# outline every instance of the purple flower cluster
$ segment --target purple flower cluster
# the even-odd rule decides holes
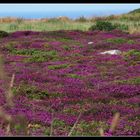
[[[44,127],[50,126],[52,119],[56,118],[59,120],[64,122],[67,127],[72,127],[76,121],[79,113],[82,112],[82,115],[79,121],[85,121],[90,126],[90,121],[103,122],[109,125],[113,115],[115,112],[119,112],[121,116],[121,121],[114,133],[108,132],[104,135],[108,136],[117,135],[115,136],[125,135],[131,135],[135,136],[139,135],[140,124],[139,117],[140,112],[139,108],[140,100],[140,88],[139,84],[130,83],[132,78],[140,77],[140,62],[136,65],[130,65],[128,61],[125,61],[123,54],[115,55],[102,55],[100,52],[116,49],[120,50],[124,53],[132,49],[140,49],[138,41],[139,39],[139,35],[131,35],[118,31],[107,32],[97,31],[89,31],[85,32],[79,31],[65,31],[47,32],[19,31],[17,32],[11,33],[11,36],[4,38],[1,45],[7,44],[13,41],[17,43],[14,49],[19,51],[24,49],[28,50],[35,49],[35,53],[26,55],[12,54],[4,49],[1,52],[5,55],[4,67],[8,77],[10,79],[13,73],[15,73],[15,78],[13,91],[14,95],[14,99],[15,106],[10,109],[5,107],[5,92],[3,79],[0,79],[1,86],[0,89],[0,105],[3,106],[6,112],[16,118],[16,115],[23,114],[27,117],[28,124],[39,124],[42,128],[35,132],[31,132],[31,135],[44,135]],[[40,56],[37,51],[44,52],[50,51],[49,57],[53,55],[52,59],[48,59],[42,62],[34,60],[34,62],[24,61],[29,57],[33,56],[39,59],[46,57],[46,53],[40,53],[44,56]],[[107,42],[108,39],[119,38],[117,37],[132,40],[137,43],[131,44],[126,43],[118,44]],[[0,131],[0,135],[6,135],[1,127]],[[58,132],[60,131],[59,128],[53,128]],[[54,56],[54,49],[58,53]],[[126,80],[130,80],[130,82],[122,82]],[[47,98],[41,98],[43,94]],[[99,126],[95,126],[95,130],[97,130]],[[93,44],[88,44],[88,42],[93,42]],[[57,125],[62,125],[60,121]],[[54,115],[52,118],[52,111]]]
[[[28,31],[17,31],[13,33],[11,33],[11,37],[15,37],[13,38],[17,37],[15,38],[26,36],[34,35],[38,35],[39,33],[40,32]]]

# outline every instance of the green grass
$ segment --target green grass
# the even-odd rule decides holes
[[[140,60],[140,51],[139,50],[131,49],[133,50],[129,50],[129,51],[124,53],[124,60],[128,62],[130,66],[131,65],[135,65],[139,64]]]
[[[99,128],[101,127],[105,130],[106,130],[110,127],[106,125],[108,124],[103,123],[105,122],[96,121],[88,122],[82,121],[78,123],[75,129],[75,131],[73,131],[72,136],[99,136],[100,135],[99,132]]]
[[[58,65],[48,66],[48,69],[52,70],[65,68],[69,66],[68,64],[60,64],[62,65]]]
[[[139,32],[140,30],[140,20],[139,22],[140,17],[140,13],[129,13],[127,14],[118,15],[99,17],[95,17],[88,19],[82,17],[75,20],[71,20],[71,19],[63,21],[56,18],[49,19],[48,21],[43,21],[39,20],[33,21],[28,21],[24,19],[20,18],[19,17],[16,21],[8,22],[0,22],[0,30],[2,30],[8,32],[20,31],[25,30],[42,31],[48,31],[65,30],[79,30],[86,31],[93,25],[95,25],[96,21],[100,20],[112,22],[110,23],[115,24],[119,24],[123,26],[120,28],[125,28],[124,25],[127,26],[128,26],[128,30],[130,33]]]
[[[32,48],[34,49],[21,49],[19,50],[15,48],[15,47],[17,43],[13,41],[14,42],[7,43],[5,46],[6,50],[11,54],[14,55],[18,55],[29,56],[23,60],[26,62],[30,62],[28,63],[32,62],[30,63],[35,62],[42,62],[51,60],[56,61],[60,58],[59,57],[58,52],[54,50],[48,51],[44,51],[36,49]],[[44,47],[50,47],[50,45],[46,44],[44,44]],[[25,41],[24,43],[26,43]]]
[[[58,55],[56,51],[55,50],[47,51],[43,51],[35,49],[24,49],[18,50],[14,48],[15,43],[14,42],[10,42],[12,43],[9,43],[5,46],[8,51],[12,54],[17,55],[22,55],[29,56],[29,58],[25,58],[25,61],[28,62],[42,62],[54,59],[55,60],[57,60]]]
[[[89,28],[93,25],[95,25],[95,23],[94,21],[90,21],[84,22],[85,23],[79,21],[77,22],[73,21],[69,22],[44,22],[39,21],[35,22],[24,22],[20,24],[14,23],[0,23],[0,30],[6,31],[9,32],[20,31],[25,30],[42,31],[49,31],[66,30],[77,30],[88,31]],[[140,21],[131,21],[123,20],[119,19],[121,20],[110,20],[110,22],[114,24],[118,23],[116,24],[120,24],[124,25],[122,24],[128,25],[129,30],[130,34],[131,32],[140,31]]]
[[[80,78],[82,77],[76,74],[68,74],[68,77],[74,78],[78,79],[76,78]]]
[[[88,28],[93,24],[90,22],[84,23],[84,24],[81,22],[54,22],[55,23],[51,22],[43,22],[37,21],[39,22],[24,22],[20,24],[14,23],[0,23],[0,30],[6,31],[9,32],[19,31],[26,30],[41,31],[47,31],[62,30],[81,30],[85,31],[89,29]]]
[[[125,43],[130,44],[134,44],[136,42],[132,40],[128,40],[123,38],[112,38],[114,39],[110,38],[106,40],[108,41],[107,42],[118,44],[122,44]]]
[[[128,84],[139,85],[140,83],[140,77],[136,77],[138,78],[133,78],[126,80],[117,80],[116,82],[120,84]]]
[[[46,97],[48,97],[48,92],[46,91],[42,91],[38,89],[34,86],[25,85],[21,85],[18,87],[14,87],[12,90],[14,95],[22,94],[32,99],[42,99]]]

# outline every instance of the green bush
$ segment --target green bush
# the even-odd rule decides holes
[[[104,31],[102,30],[106,31],[110,31],[116,29],[116,26],[111,23],[112,22],[104,21],[97,21],[95,25],[93,25],[88,29],[91,30],[99,30]]]
[[[99,20],[100,21],[96,21],[95,25],[93,25],[88,29],[91,30],[98,30],[105,31],[109,31],[117,29],[122,30],[128,30],[128,26],[127,25],[119,24],[112,24],[112,23],[107,21],[103,21]]]
[[[0,31],[0,38],[7,37],[9,34],[8,33],[4,31]]]

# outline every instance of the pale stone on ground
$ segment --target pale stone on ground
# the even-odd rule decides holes
[[[93,42],[88,42],[89,45],[93,44]]]
[[[118,55],[122,53],[120,50],[110,50],[108,51],[102,52],[99,54],[105,54]]]

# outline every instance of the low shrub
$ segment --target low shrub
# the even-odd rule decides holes
[[[99,30],[104,31],[102,30],[106,31],[110,31],[116,29],[116,25],[115,27],[111,22],[105,21],[96,21],[96,24],[91,26],[89,29],[90,30]]]
[[[112,24],[112,23],[107,21],[103,21],[99,20],[100,21],[96,21],[95,25],[93,25],[88,29],[92,31],[93,30],[109,31],[116,30],[114,29],[124,30],[128,30],[128,26],[123,24]]]
[[[0,31],[0,38],[7,37],[9,34],[8,33],[4,31]]]

